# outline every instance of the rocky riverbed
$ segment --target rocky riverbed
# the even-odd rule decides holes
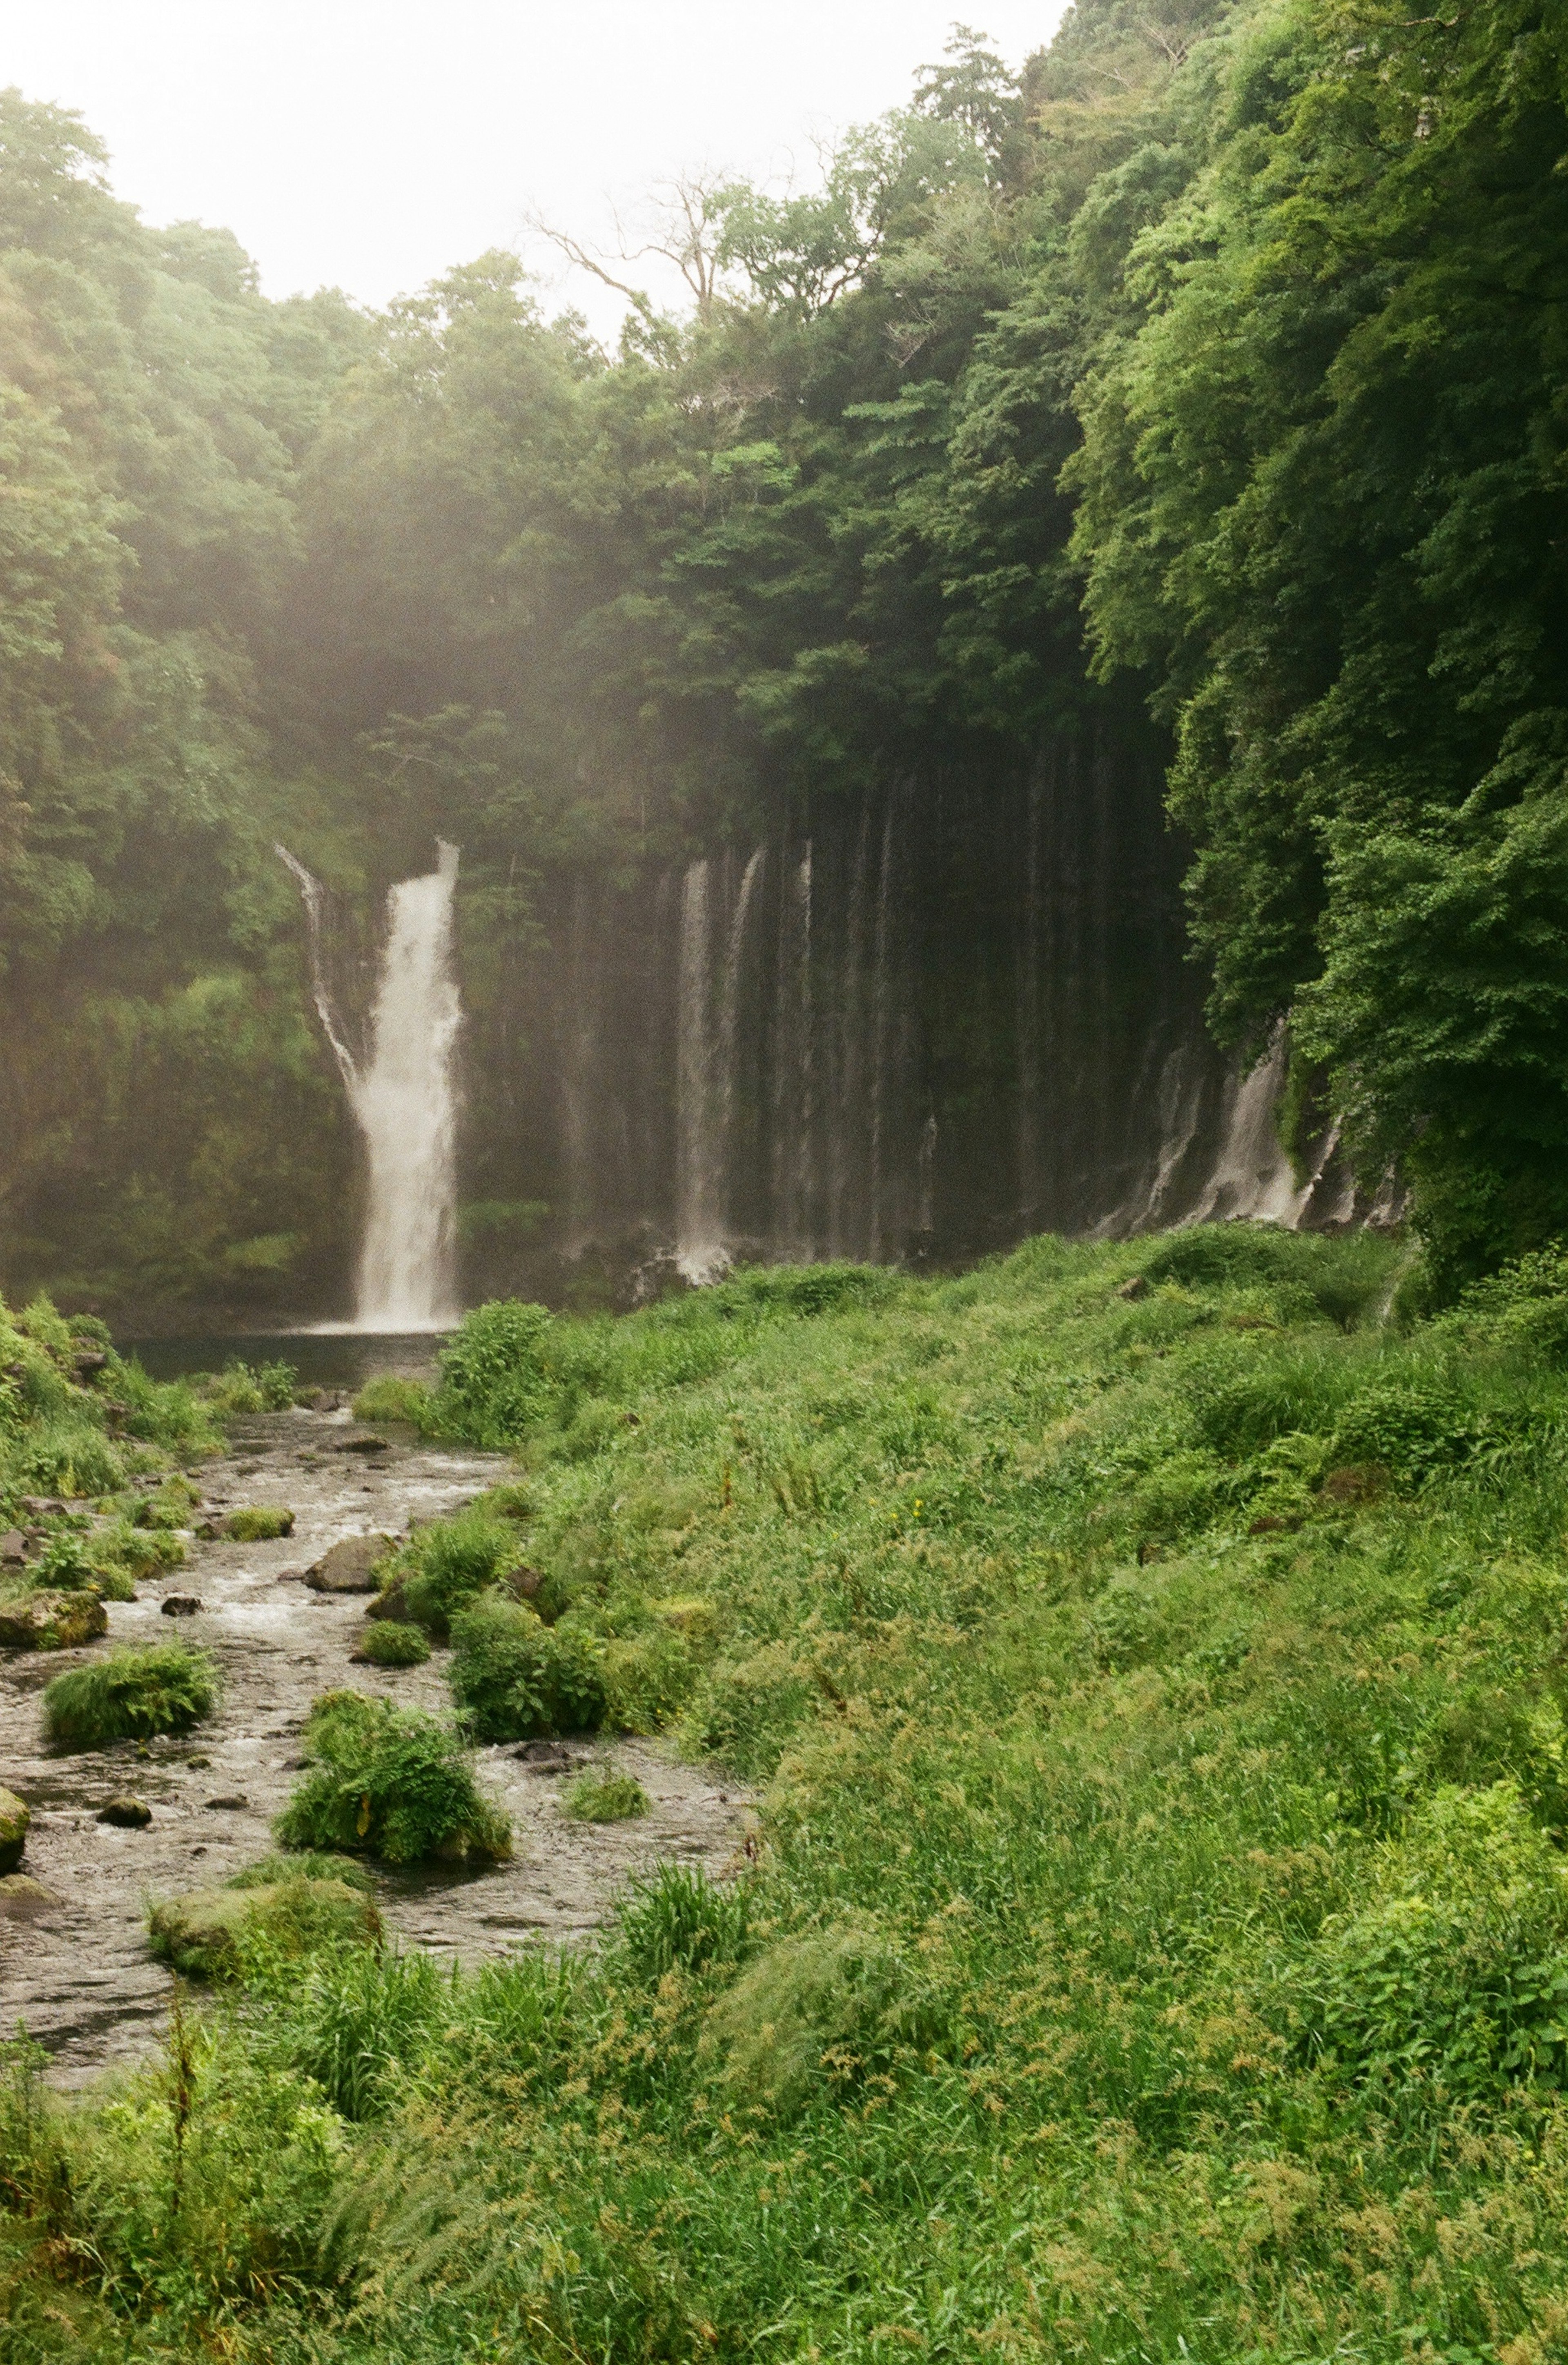
[[[297,1777],[304,1721],[316,1693],[344,1685],[443,1713],[450,1708],[442,1652],[413,1670],[379,1670],[350,1657],[364,1622],[364,1598],[309,1590],[298,1573],[348,1535],[405,1532],[410,1521],[446,1514],[506,1474],[497,1457],[426,1447],[383,1430],[384,1451],[348,1451],[366,1432],[345,1413],[297,1411],[249,1418],[227,1452],[199,1472],[207,1508],[286,1505],[297,1515],[292,1536],[269,1542],[190,1540],[186,1565],[140,1585],[136,1601],[108,1606],[108,1639],[75,1652],[6,1653],[0,1666],[0,1782],[23,1796],[33,1814],[22,1870],[49,1895],[15,1891],[0,1903],[0,2028],[24,2026],[54,2055],[56,2080],[69,2085],[151,2047],[167,2004],[168,1977],[145,1943],[148,1900],[214,1883],[270,1850],[270,1826]],[[649,1742],[582,1740],[566,1742],[556,1760],[603,1760],[637,1776],[654,1803],[645,1819],[601,1827],[570,1820],[559,1805],[564,1776],[503,1745],[478,1753],[480,1777],[514,1822],[513,1860],[480,1874],[382,1872],[377,1901],[395,1937],[468,1962],[543,1942],[582,1942],[596,1929],[625,1878],[664,1858],[698,1863],[717,1877],[736,1866],[749,1819],[745,1797]],[[177,1634],[208,1649],[223,1675],[223,1696],[214,1715],[185,1740],[61,1754],[45,1746],[39,1695],[52,1676],[119,1642],[165,1641]],[[145,1828],[114,1828],[96,1820],[106,1802],[129,1792],[151,1810]],[[202,1608],[177,1620],[162,1615],[164,1597],[197,1597]]]

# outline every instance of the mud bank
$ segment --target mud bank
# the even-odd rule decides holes
[[[441,1651],[422,1667],[389,1672],[351,1661],[365,1617],[364,1597],[316,1594],[294,1575],[346,1535],[405,1530],[410,1520],[446,1514],[506,1473],[498,1458],[397,1440],[374,1456],[342,1451],[346,1438],[364,1432],[345,1415],[297,1412],[251,1418],[226,1455],[203,1465],[199,1479],[209,1505],[286,1504],[297,1513],[293,1536],[271,1543],[190,1542],[186,1565],[140,1586],[137,1601],[108,1606],[108,1639],[74,1653],[7,1654],[0,1669],[0,1780],[27,1799],[34,1816],[22,1869],[59,1901],[0,1911],[0,2025],[12,2034],[19,2022],[54,2055],[54,2079],[68,2086],[151,2048],[166,2007],[170,1978],[146,1946],[148,1900],[217,1882],[270,1849],[270,1827],[297,1776],[304,1721],[313,1695],[343,1685],[445,1714],[451,1709]],[[745,1798],[645,1741],[567,1742],[574,1761],[601,1758],[638,1776],[654,1804],[645,1819],[605,1827],[578,1823],[561,1810],[562,1775],[532,1771],[510,1744],[478,1752],[481,1780],[514,1821],[513,1861],[482,1873],[380,1873],[378,1902],[397,1939],[469,1962],[544,1942],[581,1942],[597,1927],[626,1877],[665,1859],[696,1863],[720,1876],[737,1864],[748,1819]],[[119,1642],[166,1641],[176,1635],[207,1648],[222,1670],[224,1694],[216,1714],[185,1741],[61,1754],[45,1748],[39,1695],[52,1676]],[[129,1790],[148,1803],[152,1820],[140,1831],[100,1825],[97,1809]],[[165,1595],[198,1595],[202,1611],[176,1621],[161,1612]]]

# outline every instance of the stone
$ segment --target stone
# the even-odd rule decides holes
[[[1124,1301],[1136,1302],[1148,1295],[1150,1285],[1147,1278],[1141,1274],[1135,1274],[1119,1285],[1114,1293],[1114,1297]]]
[[[22,1799],[7,1788],[0,1787],[0,1876],[14,1873],[21,1860],[30,1822],[30,1810]]]
[[[161,1612],[163,1616],[174,1618],[190,1616],[203,1612],[204,1605],[199,1597],[185,1595],[172,1595],[165,1597],[161,1604]]]
[[[540,1592],[544,1581],[543,1573],[532,1567],[520,1566],[506,1573],[499,1582],[505,1590],[519,1600],[531,1600]]]
[[[388,1440],[381,1437],[368,1434],[357,1434],[337,1441],[334,1450],[340,1452],[368,1456],[379,1455],[389,1451]]]
[[[41,1913],[62,1903],[62,1900],[42,1883],[18,1872],[0,1877],[0,1920],[26,1922],[37,1919]]]
[[[229,1794],[211,1798],[205,1801],[205,1808],[210,1810],[237,1811],[248,1809],[250,1802],[246,1794]]]
[[[553,1741],[535,1741],[526,1743],[515,1752],[516,1759],[524,1765],[531,1774],[538,1776],[555,1776],[570,1770],[574,1763],[571,1754]]]
[[[337,1949],[348,1944],[375,1949],[384,1936],[381,1917],[373,1900],[344,1880],[299,1875],[246,1887],[206,1889],[155,1904],[149,1914],[149,1932],[154,1950],[187,1976],[231,1978],[241,1968],[244,1941],[264,1935],[285,1956],[305,1956],[319,1949]]]
[[[335,1544],[306,1571],[304,1582],[312,1589],[322,1593],[373,1594],[378,1590],[378,1580],[374,1572],[379,1563],[395,1546],[395,1540],[382,1533],[346,1537]]]
[[[80,1382],[85,1383],[107,1369],[109,1358],[106,1352],[94,1349],[77,1350],[71,1360],[75,1375]]]
[[[100,1823],[122,1829],[143,1829],[151,1822],[151,1812],[146,1802],[136,1797],[128,1795],[110,1799],[99,1810],[96,1819]]]
[[[211,1761],[208,1755],[197,1754],[187,1757],[185,1761],[187,1767],[194,1770],[209,1768]]]
[[[63,1498],[51,1496],[25,1496],[20,1498],[21,1508],[35,1519],[63,1514],[74,1508]]]
[[[0,1650],[48,1650],[74,1648],[107,1632],[107,1616],[101,1597],[89,1588],[62,1592],[40,1591],[0,1600]]]
[[[18,1530],[11,1530],[0,1533],[0,1564],[19,1565],[25,1561],[27,1550],[26,1537]]]

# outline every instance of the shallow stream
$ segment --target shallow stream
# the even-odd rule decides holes
[[[249,1417],[225,1453],[197,1474],[209,1506],[286,1505],[297,1514],[293,1536],[272,1543],[189,1542],[185,1565],[141,1584],[135,1602],[108,1605],[108,1639],[74,1653],[6,1653],[0,1661],[0,1783],[25,1797],[34,1815],[21,1869],[59,1901],[0,1910],[0,2030],[22,2024],[55,2056],[55,2079],[67,2085],[151,2049],[166,2007],[170,1979],[145,1943],[147,1901],[216,1882],[270,1851],[270,1826],[297,1777],[305,1716],[316,1693],[345,1685],[445,1714],[451,1709],[441,1651],[425,1665],[398,1672],[354,1664],[350,1655],[364,1623],[364,1597],[315,1593],[297,1575],[344,1535],[406,1531],[410,1521],[448,1512],[507,1474],[498,1458],[388,1439],[385,1452],[364,1454],[343,1449],[368,1432],[343,1410]],[[510,1743],[478,1752],[480,1779],[514,1821],[513,1859],[482,1873],[381,1873],[379,1905],[396,1937],[470,1962],[544,1942],[583,1942],[600,1922],[626,1878],[665,1858],[700,1864],[715,1877],[736,1868],[749,1821],[745,1797],[649,1742],[586,1740],[564,1744],[573,1759],[603,1758],[640,1778],[653,1803],[646,1818],[611,1825],[580,1824],[562,1810],[563,1775],[532,1770]],[[166,1641],[177,1635],[209,1649],[222,1672],[224,1693],[215,1714],[185,1740],[61,1754],[45,1747],[39,1697],[50,1677],[120,1642]],[[96,1821],[99,1807],[129,1791],[152,1810],[146,1829],[118,1829]],[[161,1611],[167,1595],[199,1596],[202,1611],[175,1620]]]

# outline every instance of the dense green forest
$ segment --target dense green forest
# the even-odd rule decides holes
[[[1556,17],[1527,4],[1410,19],[1371,0],[1190,8],[1087,0],[1018,77],[961,28],[905,107],[839,142],[818,189],[784,197],[730,183],[685,185],[670,227],[693,297],[680,318],[636,302],[613,355],[570,317],[546,319],[512,256],[490,253],[375,316],[330,293],[272,303],[226,231],[148,226],[115,196],[90,129],[14,92],[0,101],[0,1122],[6,1273],[110,1301],[299,1290],[346,1255],[353,1149],[306,998],[297,899],[270,847],[282,835],[329,881],[358,895],[427,860],[433,826],[462,840],[465,994],[481,1014],[552,866],[680,855],[787,807],[932,759],[1006,756],[1099,700],[1146,701],[1173,739],[1172,806],[1192,843],[1191,904],[1221,1039],[1254,1048],[1289,1018],[1294,1124],[1333,1103],[1368,1174],[1402,1160],[1440,1286],[1552,1235],[1565,1220],[1562,769],[1568,734],[1562,635],[1563,62]]]

